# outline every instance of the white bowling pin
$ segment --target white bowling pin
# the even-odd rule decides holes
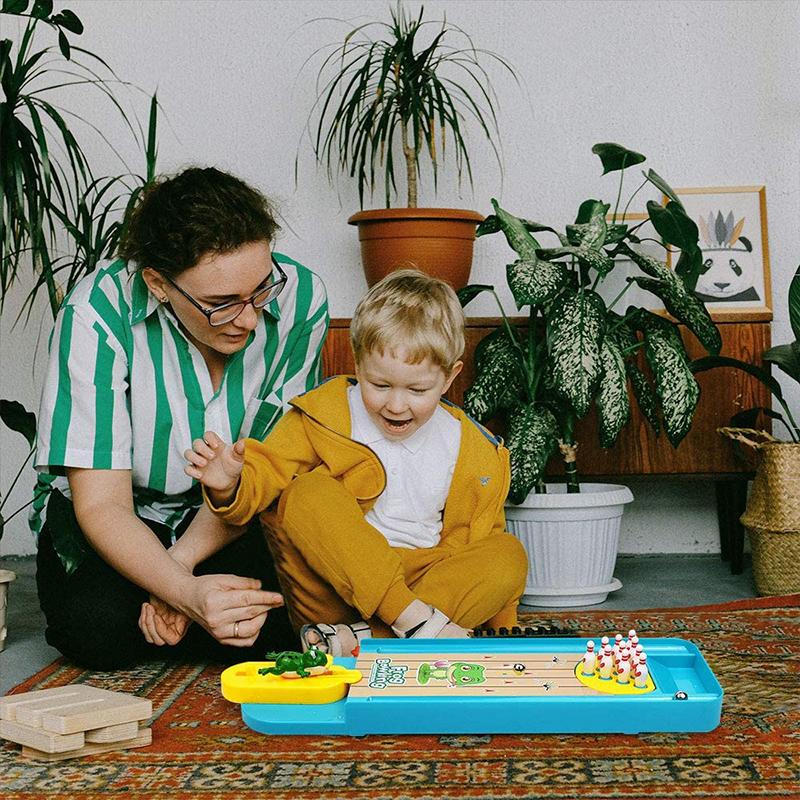
[[[586,650],[583,659],[582,674],[588,677],[594,675],[597,659],[597,655],[595,651],[595,646],[594,641],[589,640],[586,646]]]
[[[628,654],[622,656],[617,665],[617,682],[620,684],[628,684],[630,677],[630,660]]]
[[[611,679],[614,667],[613,662],[611,647],[607,644],[600,657],[599,664],[599,677],[604,680]]]

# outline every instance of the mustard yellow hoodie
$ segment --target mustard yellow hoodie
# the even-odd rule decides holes
[[[357,383],[351,376],[337,376],[291,401],[292,408],[284,415],[264,441],[246,439],[245,461],[237,493],[230,505],[222,507],[209,506],[229,523],[241,525],[268,508],[296,476],[312,470],[321,470],[340,481],[355,497],[366,514],[387,485],[384,468],[374,451],[350,438],[351,425],[347,393],[348,386]],[[510,474],[509,454],[501,442],[457,407],[443,400],[441,406],[461,423],[461,444],[444,513],[440,546],[456,547],[504,531],[505,521],[503,509],[509,486]]]

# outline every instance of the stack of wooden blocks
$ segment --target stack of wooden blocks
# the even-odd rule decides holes
[[[32,758],[54,761],[110,751],[149,746],[152,740],[151,728],[139,725],[153,716],[151,700],[81,684],[65,686],[0,697],[0,737],[22,745],[22,755]]]

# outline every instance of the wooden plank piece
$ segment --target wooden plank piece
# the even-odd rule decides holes
[[[90,687],[77,684],[73,684],[11,695],[0,698],[0,719],[11,720],[16,720],[16,713],[19,708],[30,707],[39,707],[57,701],[69,702],[78,699],[85,690],[94,691],[94,687]],[[107,690],[95,690],[102,692]]]
[[[84,734],[80,732],[64,735],[45,731],[40,728],[28,726],[15,721],[7,720],[0,720],[0,737],[21,745],[36,749],[46,753],[57,753],[79,749],[84,746]]]
[[[22,755],[27,758],[43,761],[57,761],[115,751],[149,746],[152,742],[152,733],[150,728],[142,728],[134,739],[130,739],[123,742],[89,743],[78,749],[61,753],[46,753],[26,746],[22,746]]]
[[[133,721],[116,725],[111,725],[96,729],[86,731],[84,735],[86,743],[119,742],[134,738],[138,735],[139,729],[139,725],[138,721]]]

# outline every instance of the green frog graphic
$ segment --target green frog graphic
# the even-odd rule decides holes
[[[452,687],[466,686],[480,684],[485,682],[484,671],[484,666],[479,664],[458,661],[452,663],[446,660],[438,660],[432,663],[422,662],[417,669],[417,682],[421,685],[426,685],[432,681],[440,681],[445,682]]]

